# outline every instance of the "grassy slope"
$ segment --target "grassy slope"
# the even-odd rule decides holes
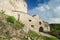
[[[16,21],[13,23],[11,23],[7,21],[7,17],[10,17],[8,15],[2,14],[0,12],[0,40],[8,40],[13,39],[13,37],[17,38],[15,37],[21,37],[16,35],[21,35],[17,33],[20,33],[18,31],[22,30],[22,29],[24,26],[25,25],[20,22]]]
[[[32,39],[32,40],[36,39],[37,40],[43,40],[41,39],[46,40],[58,40],[56,37],[52,36],[50,37],[39,35],[35,32],[30,30],[29,33],[29,34]]]
[[[58,37],[56,38],[60,38],[60,24],[50,24],[51,30],[52,35],[54,35]]]

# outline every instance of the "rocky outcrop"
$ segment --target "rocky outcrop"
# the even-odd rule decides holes
[[[8,15],[2,14],[0,12],[0,40],[48,40],[48,38],[52,40],[55,40],[53,39],[58,40],[56,37],[48,36],[50,37],[47,36],[45,37],[39,33],[39,34],[32,30],[29,30],[28,34],[27,32],[26,34],[23,30],[24,24],[22,24],[22,23],[17,21],[17,20],[13,23],[12,23],[8,21],[7,22],[7,17],[10,17]],[[46,35],[47,35],[47,34],[46,33]],[[52,38],[51,39],[51,37],[52,37]]]

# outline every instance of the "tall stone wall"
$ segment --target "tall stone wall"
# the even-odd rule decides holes
[[[19,1],[15,0],[10,0],[6,1],[0,2],[0,10],[6,11],[5,12],[5,14],[12,16],[14,16],[16,19],[17,21],[19,16],[19,20],[26,25],[25,26],[23,29],[26,33],[27,31],[28,33],[29,29],[33,30],[37,32],[44,31],[50,31],[50,27],[49,26],[45,26],[45,22],[44,24],[43,20],[39,19],[38,15],[36,16],[31,16],[28,14],[27,13],[27,5],[25,1],[23,0],[17,0]],[[41,29],[41,30],[40,31],[40,29]]]

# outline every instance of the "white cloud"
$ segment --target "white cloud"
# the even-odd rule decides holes
[[[60,6],[58,6],[53,10],[56,12],[60,12]]]
[[[45,9],[43,6],[39,8],[36,8],[41,11],[45,11]]]
[[[49,21],[49,23],[60,23],[60,18],[51,18]]]
[[[51,1],[47,4],[48,5],[44,4],[41,6],[40,4],[40,7],[38,3],[38,7],[35,8],[31,10],[29,10],[29,13],[32,13],[30,14],[35,13],[33,14],[37,13],[40,17],[42,19],[50,23],[60,23],[60,0],[49,0]],[[56,19],[55,20],[55,18],[56,18]]]
[[[48,5],[44,6],[47,7],[45,8],[49,10],[50,8]]]

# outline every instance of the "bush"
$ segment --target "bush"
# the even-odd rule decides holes
[[[7,18],[7,22],[13,23],[17,20],[12,16],[8,16]]]

